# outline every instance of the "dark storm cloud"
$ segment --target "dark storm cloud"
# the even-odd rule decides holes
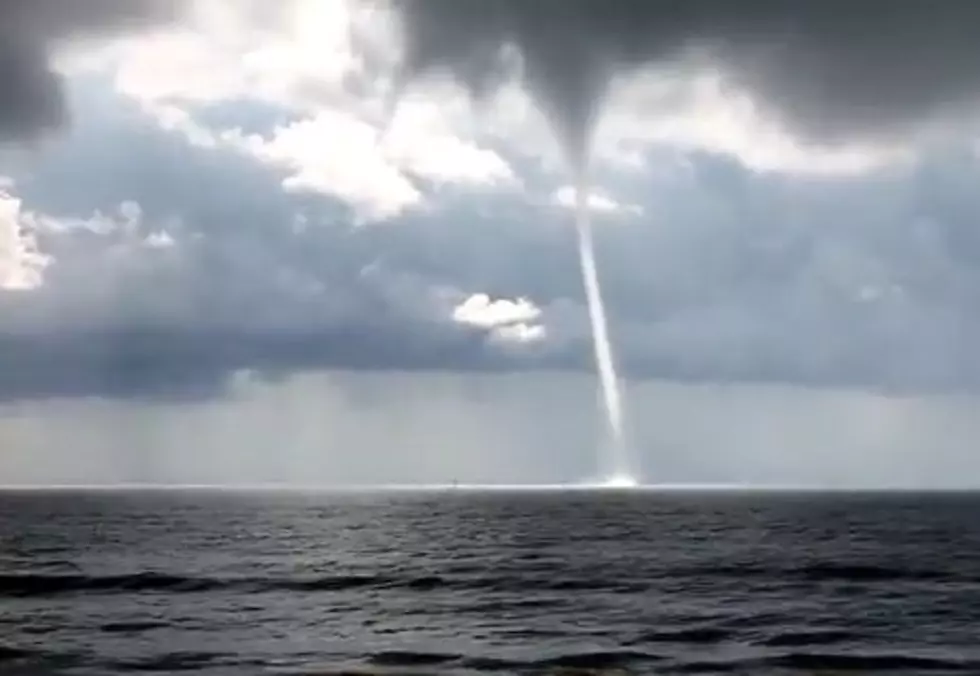
[[[332,200],[284,193],[281,175],[232,151],[200,148],[185,143],[127,105],[107,108],[76,86],[70,89],[76,129],[23,173],[12,172],[17,181],[14,194],[24,200],[24,208],[72,224],[68,229],[40,232],[41,248],[54,258],[41,287],[28,293],[0,292],[0,400],[60,396],[218,397],[234,372],[245,368],[271,375],[322,368],[394,370],[505,368],[505,364],[488,349],[483,332],[455,324],[449,317],[451,307],[431,303],[430,291],[452,272],[421,269],[412,258],[374,266],[379,255],[397,253],[401,239],[393,230],[352,229],[344,208]],[[171,248],[153,249],[139,243],[164,230],[175,240]],[[139,206],[137,218],[121,214],[120,204],[132,200]],[[309,224],[295,230],[297,217]]]
[[[413,333],[404,325],[364,322],[343,327],[285,331],[278,330],[252,331],[238,327],[219,331],[187,327],[120,327],[38,336],[0,335],[0,370],[3,374],[0,402],[40,398],[84,396],[196,399],[221,396],[236,372],[250,372],[262,379],[335,367],[342,370],[407,372],[423,370],[446,371],[501,370],[507,364],[487,351],[481,336],[473,331],[433,331],[431,326],[419,325]]]
[[[410,75],[436,67],[446,68],[477,91],[492,85],[503,69],[502,45],[515,45],[523,57],[525,77],[570,150],[579,153],[611,76],[641,66],[672,66],[686,59],[698,59],[720,69],[734,85],[751,92],[763,107],[803,137],[828,143],[897,137],[914,131],[921,123],[960,114],[980,101],[980,41],[976,41],[976,26],[980,24],[980,4],[969,2],[895,2],[891,0],[684,0],[393,0],[403,19],[407,44],[407,71]]]
[[[65,116],[59,78],[48,68],[46,56],[42,47],[14,36],[4,35],[0,44],[0,86],[4,94],[0,101],[0,141],[10,137],[19,138],[29,136],[36,131],[56,127],[61,124]]]
[[[27,138],[41,131],[55,128],[64,123],[67,116],[60,77],[52,69],[49,62],[51,50],[63,41],[79,37],[99,36],[141,27],[177,17],[184,4],[184,0],[0,0],[0,141]]]
[[[557,184],[537,185],[534,200],[442,193],[433,208],[384,224],[353,229],[342,206],[326,198],[285,194],[279,173],[228,150],[190,146],[131,107],[100,105],[96,93],[76,83],[70,88],[77,130],[16,178],[14,190],[29,211],[77,218],[98,211],[120,224],[119,203],[133,199],[143,210],[134,227],[40,233],[42,251],[54,257],[43,286],[28,293],[0,292],[0,398],[84,395],[220,397],[223,385],[241,368],[273,375],[327,368],[397,371],[458,370],[594,369],[573,234],[564,210],[542,204]],[[966,149],[922,159],[918,164],[845,180],[811,180],[749,171],[732,158],[659,149],[648,164],[678,170],[595,178],[620,202],[642,204],[642,217],[596,223],[597,248],[614,338],[626,377],[726,381],[759,381],[929,389],[980,388],[980,363],[973,354],[980,337],[980,241],[973,216],[980,211],[980,160]],[[528,297],[542,308],[548,338],[529,350],[497,343],[450,320],[453,301],[433,303],[431,292],[440,286],[500,298]],[[172,248],[155,249],[133,245],[164,229],[175,240]]]

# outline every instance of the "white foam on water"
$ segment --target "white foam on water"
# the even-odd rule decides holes
[[[640,487],[640,483],[633,477],[629,475],[613,475],[598,485],[604,487],[618,489],[628,489]]]

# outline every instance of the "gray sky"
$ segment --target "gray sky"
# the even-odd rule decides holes
[[[945,396],[979,385],[980,203],[976,114],[980,52],[969,30],[977,12],[969,2],[883,12],[884,3],[738,3],[698,0],[679,12],[656,0],[591,2],[294,0],[3,0],[0,5],[0,235],[0,403],[108,397],[117,406],[214,406],[226,400],[235,374],[248,370],[270,384],[340,368],[370,379],[392,374],[507,373],[536,384],[592,369],[591,341],[568,204],[570,177],[558,144],[590,137],[597,257],[622,373],[634,382],[746,384]]]
[[[595,450],[602,445],[594,380],[584,375],[483,375],[331,372],[298,376],[271,384],[240,373],[230,395],[198,403],[72,398],[0,406],[1,484],[112,484],[125,483],[339,485],[362,484],[552,483],[594,479],[602,473]],[[975,487],[980,464],[974,449],[980,429],[974,399],[962,397],[888,397],[875,394],[777,386],[682,385],[647,381],[628,387],[633,463],[644,481],[782,486],[944,488]]]

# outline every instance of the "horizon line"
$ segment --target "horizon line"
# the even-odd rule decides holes
[[[633,485],[618,485],[600,482],[536,483],[390,483],[368,484],[314,484],[268,483],[247,484],[221,483],[154,483],[123,482],[115,483],[72,484],[66,483],[38,484],[0,484],[0,492],[67,492],[72,491],[83,492],[144,491],[149,492],[190,491],[314,493],[451,492],[455,491],[472,492],[622,492],[800,492],[980,492],[980,487],[854,486],[829,486],[798,484],[680,483],[637,483]]]

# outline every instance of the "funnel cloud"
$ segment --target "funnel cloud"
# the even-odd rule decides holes
[[[474,91],[482,91],[505,74],[504,46],[515,47],[523,58],[523,78],[563,138],[565,147],[580,151],[612,76],[643,67],[715,71],[735,90],[749,94],[759,107],[801,139],[832,145],[858,141],[894,141],[921,132],[926,125],[957,120],[977,103],[980,92],[980,47],[972,30],[980,18],[980,6],[973,3],[895,3],[884,0],[811,2],[807,0],[686,0],[535,0],[395,0],[405,32],[407,70],[416,73],[435,68],[447,69]]]

